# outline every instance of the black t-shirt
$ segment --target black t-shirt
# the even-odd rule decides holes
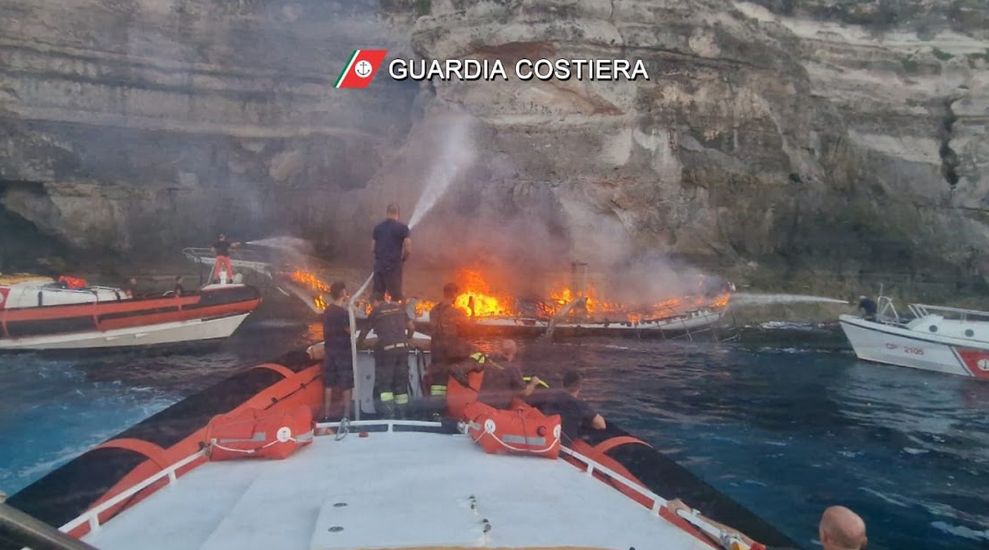
[[[541,392],[536,392],[527,401],[547,415],[559,414],[561,417],[562,431],[572,439],[579,437],[582,429],[589,428],[593,419],[598,413],[585,401],[575,398],[562,390],[549,390]]]
[[[858,307],[864,311],[866,315],[875,315],[877,312],[877,305],[875,301],[869,298],[865,298],[860,301]]]
[[[326,354],[350,354],[350,336],[347,332],[349,328],[349,316],[346,310],[334,304],[330,304],[323,313],[323,331]]]
[[[373,309],[368,320],[377,337],[377,348],[405,342],[409,319],[406,308],[396,303],[384,302]]]
[[[389,218],[377,225],[373,230],[374,248],[374,270],[379,272],[388,271],[401,266],[403,242],[410,234],[410,229],[404,223]]]
[[[231,246],[231,242],[227,240],[218,240],[212,245],[218,256],[229,256],[229,251]]]

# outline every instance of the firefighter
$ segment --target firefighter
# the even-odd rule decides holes
[[[233,279],[233,273],[232,264],[229,256],[231,248],[237,248],[242,243],[229,241],[224,233],[220,233],[215,241],[212,245],[212,249],[216,257],[212,275],[219,279],[220,284],[225,284]]]
[[[449,375],[449,366],[453,359],[453,350],[459,347],[463,340],[462,336],[468,322],[465,312],[455,306],[455,300],[460,291],[455,283],[447,283],[443,288],[443,301],[439,302],[430,312],[431,360],[429,372],[431,381],[430,394],[434,396],[442,396],[446,394],[446,382]]]
[[[372,310],[368,320],[368,325],[360,333],[357,344],[362,347],[369,331],[373,330],[377,337],[374,347],[375,371],[375,390],[387,414],[401,416],[405,416],[405,407],[409,402],[409,394],[408,341],[414,333],[414,323],[403,306],[396,302],[375,297]]]
[[[386,219],[373,228],[372,250],[374,255],[373,280],[373,294],[376,299],[383,299],[386,291],[394,302],[403,302],[402,285],[402,266],[409,256],[411,244],[409,227],[399,220],[399,207],[394,204],[388,204],[386,211]]]
[[[871,298],[863,295],[859,297],[859,301],[856,309],[863,312],[863,319],[875,322],[878,308],[877,303]]]

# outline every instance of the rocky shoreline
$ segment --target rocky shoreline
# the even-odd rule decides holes
[[[0,229],[0,270],[23,269],[27,258],[64,257],[77,266],[177,249],[223,231],[248,238],[287,233],[312,240],[320,254],[348,262],[386,202],[397,201],[410,211],[450,158],[458,165],[450,188],[416,232],[437,264],[485,254],[536,264],[547,258],[578,258],[600,264],[639,254],[667,255],[757,289],[844,296],[862,293],[884,282],[917,299],[963,300],[985,294],[989,263],[989,143],[986,120],[989,94],[989,7],[959,0],[920,1],[897,12],[878,0],[858,2],[706,1],[521,2],[298,0],[284,3],[138,0],[88,0],[71,4],[0,0]],[[354,44],[373,44],[405,59],[471,58],[510,61],[523,57],[642,59],[653,78],[624,83],[557,81],[520,83],[396,82],[380,77],[370,89],[351,94],[330,87]],[[470,140],[449,140],[464,127]]]

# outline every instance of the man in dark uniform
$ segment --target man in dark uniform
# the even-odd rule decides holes
[[[875,321],[878,307],[875,301],[865,295],[859,297],[859,302],[857,308],[863,312],[865,320]]]
[[[570,370],[564,373],[563,380],[564,391],[552,390],[535,394],[528,401],[547,415],[559,414],[561,418],[562,431],[571,440],[579,438],[582,431],[587,429],[602,430],[606,428],[606,423],[603,417],[599,414],[587,403],[579,398],[582,387],[582,376],[575,370]]]
[[[446,394],[446,387],[453,350],[457,348],[463,340],[462,336],[468,321],[466,313],[455,306],[454,302],[460,290],[455,283],[447,283],[443,289],[444,299],[429,312],[431,344],[430,342],[431,360],[429,372],[431,381],[430,394],[434,396],[441,396]]]
[[[389,204],[386,211],[386,219],[377,225],[373,231],[373,237],[372,250],[374,255],[373,278],[373,294],[376,299],[383,299],[386,292],[391,296],[392,301],[399,302],[403,301],[402,286],[402,264],[409,257],[411,244],[409,227],[399,220],[399,210],[396,204]]]
[[[323,417],[328,420],[331,411],[332,397],[334,388],[341,390],[341,398],[344,403],[344,418],[348,418],[354,383],[354,373],[352,360],[349,317],[345,305],[349,297],[345,283],[337,281],[330,286],[330,303],[323,313],[324,357],[324,383],[325,387]]]
[[[405,406],[409,401],[408,339],[414,334],[414,325],[405,308],[400,304],[376,298],[368,321],[369,327],[361,331],[358,341],[358,346],[362,346],[369,330],[373,330],[377,335],[374,350],[375,368],[375,390],[387,413],[391,412],[404,415]]]

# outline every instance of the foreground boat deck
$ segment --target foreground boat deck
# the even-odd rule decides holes
[[[324,550],[345,548],[458,547],[538,547],[707,549],[711,548],[600,481],[562,460],[486,454],[465,436],[417,432],[373,432],[364,438],[353,432],[337,442],[332,436],[316,437],[314,443],[282,461],[250,460],[206,463],[115,518],[83,539],[100,549],[193,549],[214,550],[264,548]]]

